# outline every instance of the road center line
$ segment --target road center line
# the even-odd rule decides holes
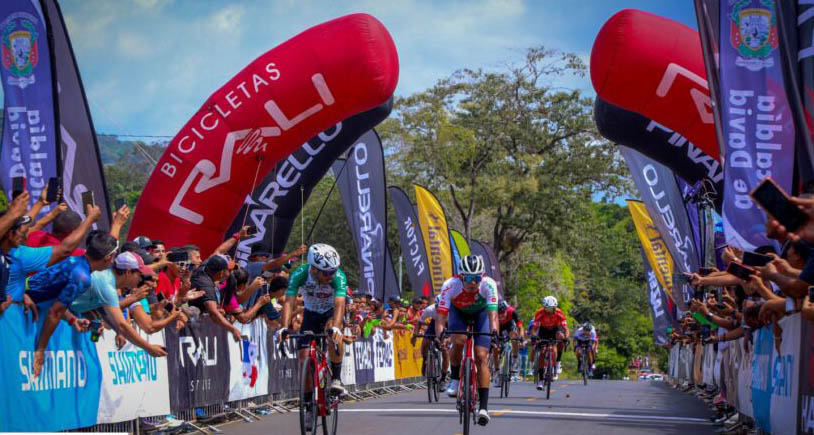
[[[543,416],[554,416],[577,417],[604,419],[639,420],[663,421],[668,422],[683,422],[705,424],[712,424],[709,420],[702,418],[663,416],[637,415],[631,414],[610,414],[543,411],[500,410],[500,414],[536,415]],[[413,409],[407,408],[355,408],[351,409],[343,409],[339,412],[380,413],[394,412],[399,413],[421,412],[438,413],[459,413],[454,409],[428,408],[417,408]],[[493,415],[500,415],[496,413]]]

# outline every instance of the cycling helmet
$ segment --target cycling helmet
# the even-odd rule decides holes
[[[593,325],[589,322],[585,322],[582,326],[582,329],[587,330],[591,330],[593,329]]]
[[[547,296],[545,298],[544,296],[542,303],[544,308],[555,308],[558,306],[558,302],[555,296]]]
[[[321,271],[330,272],[336,271],[340,265],[340,257],[334,248],[325,244],[314,244],[309,247],[307,257],[308,263],[313,267]]]
[[[484,262],[483,258],[479,255],[469,255],[462,258],[460,262],[458,270],[460,274],[467,275],[480,275],[484,273],[485,269]]]
[[[508,306],[508,305],[505,300],[500,300],[498,304],[498,312],[504,312],[507,310]]]
[[[440,304],[441,300],[441,296],[440,294],[435,297],[435,305],[438,306]]]

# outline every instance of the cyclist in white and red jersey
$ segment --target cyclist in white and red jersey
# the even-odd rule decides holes
[[[558,302],[554,296],[545,296],[542,301],[543,307],[536,312],[534,320],[534,324],[533,335],[538,336],[543,339],[561,341],[554,348],[557,365],[554,378],[556,380],[561,372],[561,358],[564,351],[565,342],[564,340],[570,336],[566,318],[563,312],[557,308]],[[540,380],[537,385],[538,391],[543,389],[543,381],[544,376],[542,367],[543,363],[542,358],[537,358],[537,365]]]
[[[519,338],[523,339],[525,336],[523,325],[516,310],[504,300],[500,300],[498,304],[498,312],[499,334],[501,336],[507,335],[511,338]],[[519,341],[511,341],[513,364],[511,371],[516,373],[519,362]],[[502,348],[498,347],[498,349],[492,354],[494,367],[498,367],[501,355]]]
[[[421,345],[421,352],[423,360],[426,361],[427,357],[427,353],[431,344],[435,341],[437,336],[435,327],[438,315],[437,308],[441,298],[440,293],[435,299],[435,303],[423,309],[419,315],[417,333],[426,335]],[[449,365],[449,351],[446,346],[440,344],[440,340],[437,344],[440,346],[442,357],[442,367],[440,384],[446,383],[446,378]],[[414,336],[412,341],[415,342],[416,338]]]
[[[464,331],[468,322],[474,323],[474,332],[492,333],[492,337],[496,338],[498,327],[497,309],[498,295],[496,283],[492,278],[484,275],[485,268],[483,258],[477,255],[470,255],[463,258],[458,269],[459,275],[452,277],[443,284],[441,291],[441,299],[437,309],[438,315],[435,327],[437,336],[441,335],[444,323],[448,321],[449,331]],[[488,336],[474,336],[475,348],[475,362],[478,368],[478,393],[479,399],[478,424],[485,426],[490,419],[487,409],[490,378],[488,359],[490,340]],[[458,390],[463,349],[466,341],[466,335],[455,334],[451,338],[454,347],[450,354],[451,380],[446,393],[451,397],[455,397]]]
[[[594,364],[596,352],[598,348],[598,336],[594,327],[591,323],[587,322],[582,325],[582,327],[576,331],[573,337],[576,344],[581,343],[588,343],[590,347],[588,355],[589,367],[589,373],[594,370]],[[574,347],[578,364],[581,364],[581,347],[576,345]],[[582,368],[578,367],[578,372]]]

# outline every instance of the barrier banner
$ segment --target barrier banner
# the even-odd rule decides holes
[[[89,340],[89,334],[78,334],[65,322],[60,322],[50,339],[45,354],[45,363],[41,375],[35,379],[33,375],[33,358],[36,338],[40,332],[51,303],[38,305],[40,314],[38,323],[33,323],[30,314],[25,315],[21,305],[11,305],[0,317],[0,385],[0,396],[5,403],[0,409],[0,432],[50,432],[90,426],[96,423],[102,375],[95,345]]]
[[[709,44],[703,45],[707,70],[719,83],[720,87],[709,94],[714,103],[711,108],[716,111],[721,143],[724,151],[724,187],[723,220],[727,243],[750,251],[762,245],[776,244],[766,237],[764,225],[766,216],[747,194],[769,175],[787,192],[791,192],[794,167],[796,133],[791,110],[787,99],[777,29],[777,18],[773,0],[741,0],[735,1],[699,0],[703,6],[695,9]]]
[[[110,228],[110,216],[108,192],[103,171],[99,147],[83,86],[72,48],[59,5],[56,0],[41,0],[51,28],[53,40],[53,59],[57,82],[58,115],[61,158],[61,167],[63,199],[70,209],[85,217],[85,211],[82,206],[81,193],[87,191],[94,191],[96,204],[102,209],[102,214],[98,221],[94,224],[94,228]]]
[[[779,324],[782,329],[782,337],[778,352],[777,348],[773,346],[770,374],[771,386],[770,422],[771,434],[789,434],[797,432],[797,420],[799,401],[800,356],[799,352],[801,336],[801,315],[797,313],[780,318]],[[808,376],[807,371],[803,376]]]
[[[297,392],[300,390],[299,377],[299,364],[293,342],[287,343],[286,352],[284,353],[280,351],[278,343],[274,337],[274,334],[267,334],[267,351],[269,363],[268,388],[268,394],[277,394],[287,392]]]
[[[799,401],[800,399],[798,433],[814,434],[814,376],[810,375],[814,370],[814,324],[804,320],[801,325],[800,371],[801,375],[799,381]]]
[[[169,380],[171,409],[186,409],[221,403],[228,397],[230,378],[226,375],[230,370],[229,346],[226,340],[234,340],[224,329],[203,316],[197,321],[188,323],[183,330],[178,331],[174,328],[165,328],[166,348],[168,352],[168,366],[172,374]]]
[[[6,0],[0,3],[0,27],[2,31],[2,67],[0,71],[4,100],[2,144],[0,154],[0,184],[4,187],[7,198],[12,198],[12,177],[26,177],[31,206],[38,199],[49,178],[58,175],[60,156],[57,150],[57,135],[55,125],[55,100],[56,86],[52,78],[51,41],[47,32],[47,25],[38,1],[26,0]]]
[[[738,339],[738,344],[743,350],[741,357],[740,369],[738,375],[738,410],[750,418],[754,418],[754,414],[752,402],[752,391],[751,387],[752,379],[752,361],[754,349],[753,345],[749,344],[746,349],[743,348],[744,344],[744,338]]]
[[[353,343],[345,343],[342,367],[341,380],[344,385],[356,385],[354,354],[354,347]],[[353,335],[353,331],[349,328],[345,328],[343,333],[346,337]]]
[[[420,348],[422,339],[417,339],[414,346],[411,342],[413,335],[411,332],[402,333],[398,332],[393,336],[395,363],[395,379],[401,379],[421,376]],[[416,352],[418,355],[418,360],[416,357]]]
[[[670,354],[668,364],[668,372],[670,377],[677,378],[678,376],[678,362],[680,349],[680,345],[673,345],[670,350]]]
[[[350,149],[347,160],[336,160],[332,168],[345,210],[347,219],[357,248],[360,275],[358,291],[383,301],[392,296],[399,296],[400,292],[387,245],[387,213],[386,188],[383,147],[377,134],[373,129],[361,136]]]
[[[743,350],[740,341],[733,341],[727,349],[728,353],[727,357],[728,359],[726,370],[726,397],[729,404],[737,408],[739,407],[739,394],[740,386],[739,377],[742,354]]]
[[[392,97],[383,104],[375,108],[348,118],[310,139],[280,162],[274,168],[254,189],[246,199],[240,211],[225,234],[225,238],[230,237],[244,225],[255,225],[258,233],[239,240],[235,256],[243,265],[247,260],[253,244],[261,243],[270,248],[274,257],[281,256],[303,204],[308,201],[313,189],[330,168],[332,163],[353,144],[364,133],[371,129],[385,119],[392,109],[393,101]]]
[[[391,381],[395,379],[394,349],[392,332],[386,332],[378,328],[373,335],[374,365],[374,381],[377,382]]]
[[[694,349],[693,359],[692,374],[692,382],[696,385],[703,385],[703,372],[704,350],[704,346],[700,343],[696,343]]]
[[[354,351],[355,380],[358,385],[370,384],[374,382],[374,339],[372,335],[371,337],[360,339],[353,343]],[[382,333],[377,330],[377,334]]]
[[[227,340],[230,360],[229,384],[229,401],[235,401],[268,394],[269,376],[268,356],[267,347],[267,326],[264,319],[257,319],[248,324],[234,323],[241,330],[242,340],[238,343],[231,339]]]
[[[439,293],[444,282],[452,276],[452,262],[451,249],[447,223],[443,208],[434,194],[422,186],[414,185],[417,204],[417,213],[424,240],[428,260],[430,268],[430,275],[433,287],[434,293]]]
[[[713,370],[713,383],[720,389],[725,389],[725,385],[723,380],[721,377],[724,372],[722,370],[722,366],[725,357],[727,353],[727,348],[723,348],[719,347],[718,352],[716,352]]]
[[[167,358],[156,358],[151,356],[144,350],[128,342],[119,351],[115,342],[115,331],[105,330],[96,345],[97,352],[102,371],[102,386],[96,423],[113,423],[131,420],[141,417],[165,415],[170,413],[169,379]],[[165,346],[164,332],[149,334],[137,329],[141,335],[152,344]]]
[[[714,365],[716,357],[716,353],[714,349],[714,344],[706,344],[703,348],[702,379],[702,383],[705,385],[710,386],[714,385]]]
[[[771,379],[772,373],[772,355],[774,351],[774,339],[772,329],[764,327],[754,332],[753,352],[752,359],[750,384],[751,388],[751,397],[753,417],[757,426],[767,432],[771,432],[771,423],[770,419],[771,407],[772,385]]]

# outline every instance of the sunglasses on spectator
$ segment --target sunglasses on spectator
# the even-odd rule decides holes
[[[480,275],[462,275],[462,280],[467,284],[474,282],[479,284],[482,280],[482,276]]]

